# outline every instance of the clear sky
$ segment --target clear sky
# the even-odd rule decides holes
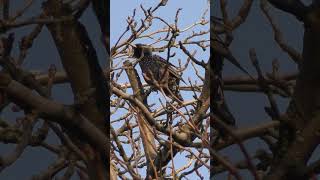
[[[178,8],[182,8],[180,15],[178,26],[183,29],[200,20],[201,16],[206,8],[208,7],[208,0],[199,0],[195,2],[194,0],[169,0],[167,6],[163,7],[157,11],[156,15],[166,20],[172,24]],[[120,36],[125,30],[127,26],[126,19],[127,17],[132,15],[133,9],[136,9],[136,16],[141,18],[142,12],[139,7],[141,3],[147,10],[150,6],[154,7],[161,1],[157,0],[111,0],[111,47],[114,45]],[[209,48],[205,51],[203,51],[199,48],[195,46],[187,46],[187,49],[191,52],[197,50],[196,58],[201,60],[208,61],[209,55]],[[178,59],[181,59],[183,65],[186,62],[187,56],[180,50],[176,48],[172,48],[171,53],[175,52],[177,54],[172,58],[170,58],[170,62],[178,66]],[[183,73],[183,79],[187,82],[189,77],[193,83],[202,84],[202,82],[196,77],[195,72],[191,66]],[[160,94],[152,93],[148,100],[149,104],[154,103],[158,104],[151,109],[154,109],[159,106],[158,98],[163,99]],[[183,157],[184,153],[175,157],[175,167],[177,168],[182,166],[187,163]],[[152,30],[164,28],[164,24],[155,20],[153,25]],[[193,94],[189,92],[182,92],[182,95],[185,100],[191,100]],[[196,32],[209,30],[209,24],[205,26],[199,27],[192,29]],[[177,41],[181,40],[192,33],[192,31],[187,31],[186,33],[182,33],[177,39]],[[200,171],[205,178],[205,179],[209,179],[209,173],[207,169],[203,168]],[[134,42],[135,43],[143,43],[147,44],[154,41],[146,39],[142,39]],[[120,79],[120,83],[128,82],[124,73]],[[119,111],[119,113],[114,114],[111,119],[115,119],[121,115],[124,111]],[[167,56],[167,52],[156,53],[166,59]],[[127,57],[117,61],[123,62],[128,59]],[[203,76],[204,72],[203,70],[199,69],[199,73]],[[140,67],[136,66],[139,74],[141,75]],[[201,37],[209,40],[209,34],[208,35]],[[156,44],[155,47],[159,47],[164,44]],[[206,18],[209,21],[209,13],[208,11]],[[121,125],[115,123],[114,127]],[[190,179],[197,177],[192,175]],[[125,39],[130,33],[123,37]],[[126,149],[129,153],[130,149]]]

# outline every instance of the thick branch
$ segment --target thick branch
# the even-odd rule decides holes
[[[273,6],[281,10],[291,14],[295,16],[299,20],[303,20],[305,15],[306,15],[307,9],[307,7],[299,0],[268,0]]]
[[[53,38],[58,50],[64,68],[69,78],[76,102],[80,111],[98,128],[102,130],[105,134],[108,134],[107,121],[108,104],[107,83],[97,58],[96,52],[85,28],[78,20],[68,22],[51,24],[47,26]],[[105,179],[107,175],[107,170],[109,161],[106,152],[110,152],[108,148],[107,151],[100,151],[100,154],[96,152],[96,147],[92,147],[94,151],[92,158],[88,167],[90,176],[93,179]],[[44,9],[47,13],[55,18],[58,18],[62,16],[71,14],[71,10],[69,6],[60,2],[49,0],[44,4]],[[105,140],[109,139],[108,135]]]
[[[16,81],[12,80],[8,75],[2,73],[0,76],[0,85],[1,89],[5,91],[12,98],[14,103],[21,105],[28,106],[34,109],[38,110],[40,117],[56,122],[69,129],[73,129],[77,132],[91,144],[98,148],[101,152],[105,152],[107,144],[107,136],[105,135],[82,115],[78,113],[71,107],[57,103],[48,99],[35,94],[32,91]]]

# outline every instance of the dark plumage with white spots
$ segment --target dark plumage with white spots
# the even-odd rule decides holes
[[[165,95],[176,101],[178,99],[183,102],[183,99],[179,91],[179,84],[180,80],[182,80],[181,76],[177,71],[174,65],[168,62],[160,56],[152,54],[152,48],[149,46],[141,44],[136,44],[133,48],[134,52],[133,57],[139,60],[139,64],[143,73],[145,81],[153,88],[160,90],[156,87],[155,83],[161,84]]]

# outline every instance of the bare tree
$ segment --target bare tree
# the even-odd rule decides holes
[[[210,67],[207,59],[200,59],[202,53],[209,50],[209,2],[198,21],[185,27],[180,25],[181,13],[190,13],[178,8],[172,20],[165,19],[158,11],[167,7],[170,2],[163,0],[148,9],[142,5],[134,10],[127,20],[127,27],[116,43],[111,45],[111,88],[112,92],[111,101],[111,173],[115,175],[111,179],[126,179],[130,178],[137,179],[179,179],[193,175],[201,177],[200,168],[209,171],[209,120],[210,92],[209,88],[210,76]],[[162,57],[161,62],[167,65],[163,73],[161,65],[159,67],[162,78],[159,79],[151,65],[145,69],[141,68],[143,72],[151,72],[148,77],[148,73],[141,73],[139,63],[144,57],[134,59],[137,43],[143,43],[152,53]],[[182,74],[179,89],[183,98],[176,98],[165,90],[170,83],[165,72],[174,70],[178,77]],[[183,167],[175,167],[179,157],[185,159]],[[155,59],[149,56],[150,63],[155,62],[160,59]],[[141,11],[142,18],[137,17]],[[144,178],[142,174],[146,174]]]
[[[277,180],[290,179],[316,179],[316,175],[319,174],[319,159],[309,164],[311,156],[319,144],[319,132],[320,128],[319,113],[319,85],[320,79],[319,68],[319,55],[320,7],[319,1],[314,0],[308,5],[299,0],[260,0],[260,9],[273,31],[275,42],[281,50],[287,54],[298,68],[297,72],[288,74],[279,71],[279,63],[277,59],[270,62],[273,68],[272,72],[263,73],[264,68],[259,65],[259,56],[253,47],[248,53],[257,75],[253,76],[249,75],[229,77],[223,77],[223,61],[229,61],[245,73],[248,73],[239,63],[230,48],[233,38],[233,32],[246,21],[247,16],[251,12],[252,0],[244,0],[235,17],[231,17],[227,7],[227,0],[219,0],[220,17],[211,17],[211,46],[213,54],[213,83],[212,124],[211,141],[212,145],[211,154],[211,176],[213,177],[222,172],[228,172],[237,179],[242,179],[240,169],[248,169],[255,179]],[[270,121],[247,128],[236,128],[237,118],[230,113],[230,108],[224,97],[224,91],[228,91],[264,93],[270,102],[265,108],[266,113],[270,116]],[[270,8],[275,8],[295,17],[296,20],[304,24],[303,48],[301,53],[286,42]],[[219,152],[233,145],[238,145],[245,158],[239,162],[231,162],[228,157],[222,157]],[[269,148],[263,148],[254,153],[249,153],[242,142],[256,138],[261,139]],[[282,96],[290,101],[285,113],[281,113],[276,96]],[[214,1],[212,5],[217,6],[218,1]]]
[[[77,171],[81,179],[89,179],[102,180],[109,179],[108,167],[109,159],[107,146],[109,131],[107,120],[109,109],[106,75],[99,64],[96,51],[89,37],[87,29],[79,20],[83,13],[88,10],[88,6],[92,3],[93,11],[100,25],[95,28],[101,29],[101,36],[103,40],[99,45],[105,45],[105,49],[109,49],[107,41],[108,33],[106,26],[108,13],[106,1],[93,0],[61,1],[51,0],[43,1],[41,8],[34,12],[30,12],[30,9],[37,2],[30,0],[20,4],[15,4],[6,0],[2,0],[1,4],[2,12],[0,21],[1,41],[0,62],[2,69],[0,73],[1,91],[1,111],[5,111],[13,105],[12,111],[24,114],[16,119],[16,123],[11,123],[9,118],[0,120],[0,137],[2,143],[17,144],[10,154],[0,155],[0,171],[3,171],[18,160],[27,147],[45,148],[48,152],[56,155],[57,159],[47,168],[43,167],[43,172],[33,176],[32,179],[52,179],[62,173],[61,179],[70,179]],[[58,70],[53,63],[45,73],[24,68],[23,64],[39,35],[45,29],[49,30],[48,39],[52,39],[57,50],[64,70]],[[52,97],[52,88],[61,83],[71,85],[72,93],[74,97],[74,103],[70,105],[60,103]],[[53,131],[60,140],[60,144],[51,144],[47,139],[49,131]],[[15,33],[22,28],[27,28],[22,39],[15,39]],[[15,44],[19,41],[19,50],[17,54],[11,52]],[[33,14],[30,19],[27,14]]]

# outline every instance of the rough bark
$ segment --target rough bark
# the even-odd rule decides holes
[[[95,50],[89,38],[85,28],[78,20],[73,20],[65,22],[47,25],[47,26],[53,38],[59,53],[61,61],[71,83],[71,87],[75,96],[75,101],[77,104],[79,112],[89,119],[97,127],[107,135],[107,124],[106,120],[107,110],[107,83],[98,62]],[[107,169],[109,168],[109,161],[107,156],[108,148],[103,152],[97,150],[96,147],[91,146],[88,151],[93,153],[91,153],[88,167],[90,179],[108,179]],[[59,19],[62,16],[70,15],[70,10],[68,6],[64,5],[60,2],[50,0],[44,5],[44,9],[48,16],[52,16]],[[81,149],[86,148],[84,145]],[[107,138],[105,142],[109,142]]]
[[[280,154],[274,162],[268,176],[264,179],[270,180],[295,179],[307,179],[311,175],[307,173],[307,163],[316,147],[320,142],[320,113],[319,109],[320,101],[320,60],[320,53],[319,49],[320,45],[320,9],[316,7],[308,10],[304,16],[303,23],[304,21],[305,27],[303,45],[303,61],[299,67],[300,72],[297,79],[294,96],[287,111],[288,111],[289,125],[285,127],[293,133],[292,141],[288,142],[288,146],[286,150]]]
[[[151,176],[154,176],[154,167],[152,167],[154,159],[155,159],[157,155],[154,134],[155,133],[151,130],[153,129],[147,122],[142,112],[139,111],[139,108],[136,108],[137,111],[138,121],[140,132],[142,138],[143,144],[145,151],[146,155],[147,163],[152,166],[148,166],[148,174],[151,174]],[[143,90],[142,83],[141,83],[136,70],[135,70],[133,66],[130,62],[126,61],[124,64],[130,83],[132,87],[133,93],[139,101],[144,102],[145,107],[148,107],[147,100]]]

